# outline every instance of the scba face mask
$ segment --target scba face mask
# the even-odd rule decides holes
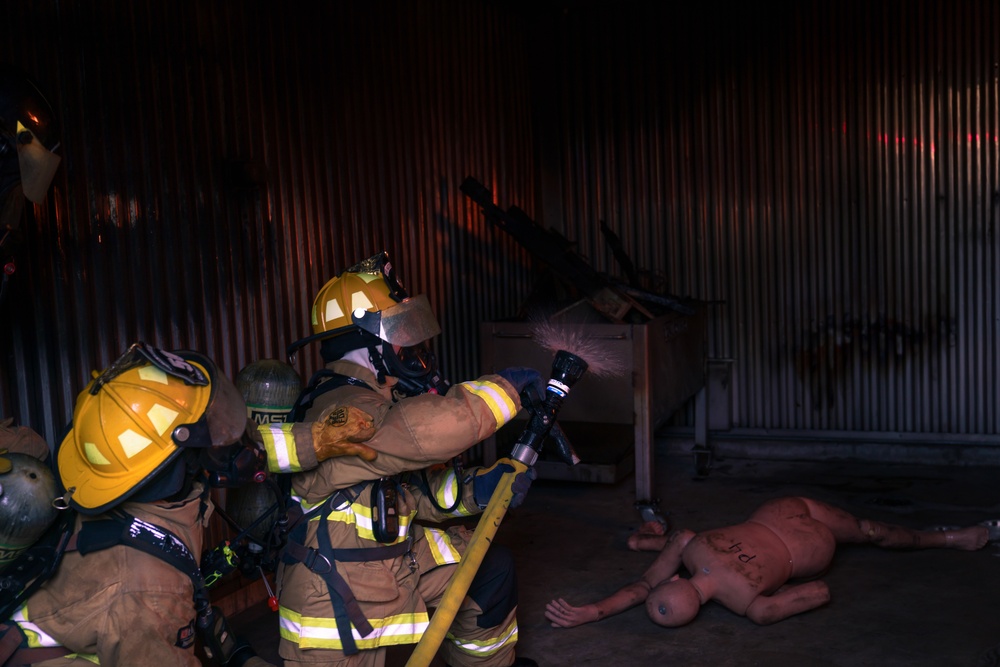
[[[384,350],[383,357],[389,375],[398,378],[397,389],[405,395],[411,396],[427,393],[445,394],[450,387],[450,383],[442,376],[437,366],[436,357],[426,341],[415,345],[400,348],[390,345],[383,345]]]
[[[262,482],[267,477],[265,453],[251,443],[242,441],[233,445],[202,450],[199,459],[200,466],[209,473],[208,483],[215,488],[236,488],[247,484]]]

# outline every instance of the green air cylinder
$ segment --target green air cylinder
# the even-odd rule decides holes
[[[235,384],[242,394],[246,404],[249,418],[257,425],[286,422],[302,389],[301,377],[289,364],[273,359],[262,359],[249,364],[238,373]],[[251,483],[227,490],[226,509],[233,520],[242,527],[246,528],[269,509],[276,500],[273,491],[266,483]],[[266,542],[274,517],[268,517],[249,533],[250,537],[260,543]]]
[[[3,453],[3,458],[10,462],[10,470],[0,475],[0,572],[23,551],[35,543],[55,520],[58,510],[52,505],[57,493],[57,486],[53,473],[45,463],[30,455],[17,453]]]
[[[289,364],[273,359],[264,359],[250,363],[241,370],[236,379],[236,385],[241,392],[246,403],[249,418],[259,425],[269,423],[281,423],[286,421],[302,388],[301,378]]]

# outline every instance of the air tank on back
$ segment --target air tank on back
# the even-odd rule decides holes
[[[289,364],[273,359],[262,359],[249,364],[238,372],[235,384],[242,394],[247,406],[248,418],[257,425],[285,423],[290,413],[302,389],[301,377]],[[251,483],[227,491],[226,509],[231,518],[239,525],[246,528],[273,506],[276,501],[272,485],[260,483]],[[266,542],[272,521],[264,520],[247,534],[258,542]]]
[[[0,572],[23,551],[34,544],[55,520],[58,511],[52,504],[57,494],[57,485],[53,474],[47,464],[28,454],[4,452],[0,458],[0,469],[6,469],[0,475]]]
[[[250,363],[239,371],[235,384],[242,394],[248,408],[248,417],[258,425],[268,423],[282,423],[286,421],[291,410],[302,389],[301,377],[289,364],[273,359],[264,359]]]

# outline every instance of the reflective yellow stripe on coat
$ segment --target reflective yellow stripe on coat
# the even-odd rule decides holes
[[[451,507],[459,497],[462,491],[462,485],[456,470],[451,467],[445,474],[435,494],[435,499],[438,505],[443,508]],[[457,517],[470,516],[474,513],[467,509],[462,502],[458,502],[455,509],[450,514]]]
[[[328,521],[336,522],[354,526],[354,529],[358,536],[366,540],[377,541],[373,533],[371,508],[363,502],[359,501],[354,503],[345,503],[333,509],[327,516]],[[398,537],[393,543],[398,543],[406,540],[411,523],[416,512],[414,511],[406,515],[398,515]],[[293,496],[302,506],[303,512],[307,513],[318,504],[309,505],[298,498]],[[311,517],[310,521],[318,521],[323,517],[319,513]]]
[[[514,402],[503,388],[496,383],[488,381],[467,381],[457,385],[464,388],[487,403],[496,421],[498,429],[516,416],[516,407]]]
[[[311,617],[305,617],[281,605],[279,609],[281,637],[298,645],[300,649],[320,649],[343,650],[341,637],[334,619]],[[398,614],[385,619],[369,619],[374,631],[364,638],[352,625],[352,634],[358,649],[373,649],[385,646],[411,644],[416,643],[428,627],[429,619],[426,612],[407,614]]]
[[[450,632],[446,635],[447,639],[453,644],[462,652],[468,654],[482,657],[492,655],[508,644],[517,641],[518,637],[518,628],[516,618],[499,637],[483,641],[477,641],[461,640],[457,638]]]
[[[51,647],[59,647],[62,645],[53,638],[45,633],[36,625],[29,621],[27,606],[26,602],[11,616],[11,620],[17,623],[26,636],[28,646],[32,648]]]
[[[295,441],[292,431],[293,423],[284,423],[280,424],[270,423],[257,426],[262,437],[268,460],[268,467],[272,472],[287,473],[299,472],[303,470],[297,455]]]
[[[450,538],[446,532],[440,529],[426,527],[422,527],[424,535],[434,559],[437,565],[442,565],[458,563],[461,559],[461,555],[453,545]]]

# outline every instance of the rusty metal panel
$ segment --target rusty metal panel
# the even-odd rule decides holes
[[[551,152],[543,173],[557,173],[543,190],[546,221],[575,241],[598,269],[620,273],[599,235],[599,220],[616,231],[651,285],[712,302],[709,330],[709,357],[733,359],[731,388],[735,428],[794,429],[805,434],[823,431],[998,435],[998,244],[998,62],[1000,58],[1000,4],[983,0],[958,3],[917,0],[876,2],[766,2],[727,7],[725,12],[672,5],[572,5],[550,21],[562,65],[548,103],[558,106],[557,122],[538,130],[541,138],[557,132],[560,150]],[[678,423],[693,424],[692,405]]]
[[[999,7],[991,1],[765,2],[718,10],[672,3],[364,2],[304,3],[156,2],[42,0],[10,7],[0,32],[0,57],[26,67],[49,91],[64,122],[64,159],[50,196],[24,230],[24,247],[0,334],[2,411],[55,439],[91,369],[105,366],[132,340],[205,350],[230,374],[257,357],[282,357],[283,348],[307,332],[310,300],[325,280],[366,254],[388,248],[412,291],[428,293],[445,329],[438,350],[452,378],[476,373],[478,324],[515,313],[530,285],[530,258],[491,228],[457,190],[466,175],[578,243],[578,249],[599,271],[618,271],[598,232],[602,219],[621,237],[649,286],[710,301],[709,356],[733,359],[730,381],[735,428],[998,435],[997,274]],[[295,364],[304,375],[319,363],[311,348]]]
[[[56,441],[91,370],[105,367],[135,339],[168,349],[193,348],[209,353],[232,378],[244,364],[259,358],[284,358],[285,346],[309,333],[309,308],[321,284],[358,260],[388,249],[411,293],[427,293],[445,328],[438,351],[448,376],[463,379],[478,372],[477,332],[480,321],[511,315],[528,288],[529,268],[525,254],[487,227],[480,214],[467,205],[457,186],[469,174],[488,182],[500,196],[534,197],[533,143],[524,39],[512,14],[489,4],[454,1],[361,3],[171,2],[41,0],[7,9],[0,55],[32,73],[53,100],[63,124],[63,162],[48,200],[25,228],[24,248],[0,338],[3,354],[2,411]],[[305,378],[321,363],[315,345],[300,354],[295,367]]]

